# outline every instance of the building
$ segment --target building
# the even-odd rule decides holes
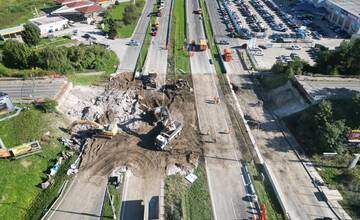
[[[0,115],[5,114],[9,112],[14,110],[15,107],[14,106],[10,98],[7,93],[0,92]]]
[[[50,14],[55,15],[60,15],[70,19],[70,20],[77,21],[81,21],[85,20],[89,22],[93,21],[98,15],[100,13],[106,9],[101,5],[105,6],[105,3],[108,3],[113,1],[105,0],[100,0],[102,1],[96,0],[56,0],[56,3],[61,6]]]
[[[19,37],[21,33],[24,29],[23,25],[19,25],[19,26],[9,28],[1,29],[0,32],[0,40],[4,40],[12,38],[17,38]]]
[[[310,3],[317,7],[323,7],[328,11],[326,18],[333,24],[345,31],[351,35],[356,34],[360,34],[360,0],[306,0]]]
[[[68,27],[69,21],[68,19],[58,16],[50,17],[42,16],[44,17],[33,18],[35,19],[30,19],[29,22],[37,28],[40,32],[41,36],[45,36],[50,33],[57,31],[62,30]]]

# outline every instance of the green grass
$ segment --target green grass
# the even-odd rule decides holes
[[[167,177],[165,181],[165,219],[178,219],[181,215],[184,220],[192,220],[213,219],[209,193],[208,188],[205,168],[203,163],[200,163],[195,172],[198,178],[189,188],[184,181],[186,181],[183,177],[179,175],[171,176]]]
[[[171,42],[173,49],[174,69],[176,73],[180,69],[186,73],[184,74],[188,74],[190,73],[190,69],[189,52],[188,53],[186,46],[185,48],[186,42],[186,26],[185,19],[186,15],[185,8],[185,1],[183,0],[175,0],[174,3],[172,26],[173,27],[172,31]]]
[[[16,160],[0,160],[0,219],[22,219],[32,204],[35,197],[39,194],[41,190],[38,186],[43,180],[47,169],[54,164],[53,160],[57,157],[57,155],[63,148],[56,139],[60,132],[57,127],[64,127],[63,120],[61,116],[54,113],[50,114],[43,113],[35,109],[31,108],[23,112],[17,117],[6,121],[0,122],[0,136],[8,148],[24,143],[35,140],[39,140],[43,137],[45,132],[50,131],[51,135],[47,140],[41,141],[42,152],[28,157]]]
[[[29,19],[33,17],[34,9],[36,8],[40,13],[40,9],[53,5],[54,5],[54,1],[52,0],[0,0],[0,29],[11,27],[24,23]]]
[[[36,47],[36,49],[40,49],[46,46],[52,46],[56,47],[57,46],[61,46],[67,44],[74,43],[77,41],[75,40],[70,39],[67,37],[58,37],[54,38],[49,38],[51,39],[46,38],[42,38],[40,42]]]
[[[105,74],[97,75],[82,75],[78,74],[74,73],[76,74],[71,74],[66,77],[75,85],[93,85],[107,79],[107,77]]]
[[[267,75],[264,75],[258,76],[258,79],[264,89],[267,91],[271,90],[283,85],[288,81],[286,74],[271,74]]]
[[[269,180],[265,179],[265,181],[261,180],[260,174],[254,164],[250,163],[249,166],[249,170],[253,178],[253,181],[254,185],[260,204],[264,204],[266,205],[267,215],[269,220],[278,220],[285,219],[285,218],[282,213],[282,211],[280,205],[277,201],[276,195],[275,194],[270,184]]]
[[[141,0],[136,1],[140,3],[141,3],[141,7],[136,7],[136,11],[135,13],[139,14],[139,15],[135,21],[130,24],[125,25],[125,24],[117,28],[118,37],[121,38],[127,38],[131,37],[136,27],[141,14],[145,5],[145,1]],[[110,12],[111,15],[114,20],[121,21],[123,18],[123,14],[125,10],[126,6],[130,5],[129,4],[129,2],[123,2],[113,7]]]
[[[109,189],[110,193],[113,198],[113,204],[115,208],[116,212],[116,215],[118,215],[120,210],[121,210],[122,198],[123,184],[120,185],[118,189],[114,186],[110,184],[108,184]],[[111,205],[107,196],[105,198],[102,215],[101,219],[112,219],[113,215]],[[118,220],[119,218],[120,220],[120,216],[116,216]]]

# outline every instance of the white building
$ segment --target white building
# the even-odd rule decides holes
[[[14,106],[10,98],[6,93],[0,92],[0,115],[4,113],[10,112],[10,111],[14,110]]]
[[[41,36],[45,36],[49,33],[51,33],[57,31],[62,30],[68,27],[68,24],[69,20],[63,17],[58,16],[54,17],[48,17],[44,16],[37,18],[31,19],[28,21],[32,24],[40,31],[41,35]]]

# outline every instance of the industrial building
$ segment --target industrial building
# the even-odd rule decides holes
[[[14,106],[10,98],[7,93],[0,92],[0,115],[5,114],[14,110],[15,107]]]
[[[317,7],[324,7],[328,13],[326,17],[330,22],[348,33],[349,35],[356,34],[360,34],[360,0],[306,0],[310,3]]]
[[[68,27],[69,20],[63,17],[58,16],[50,17],[42,16],[44,17],[33,18],[35,19],[30,19],[29,22],[37,28],[40,32],[41,36],[45,36],[48,34],[53,32],[62,30]]]

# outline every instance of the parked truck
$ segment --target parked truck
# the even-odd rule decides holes
[[[163,127],[164,127],[160,133],[160,134],[156,136],[154,145],[159,149],[163,150],[167,150],[168,148],[169,143],[176,137],[180,134],[183,128],[183,124],[182,123],[178,121],[174,121],[171,116],[169,109],[165,106],[166,107],[159,107],[154,109],[154,115],[157,120],[157,123],[162,123]]]
[[[200,39],[199,47],[200,51],[203,51],[207,49],[207,40],[205,39]]]

